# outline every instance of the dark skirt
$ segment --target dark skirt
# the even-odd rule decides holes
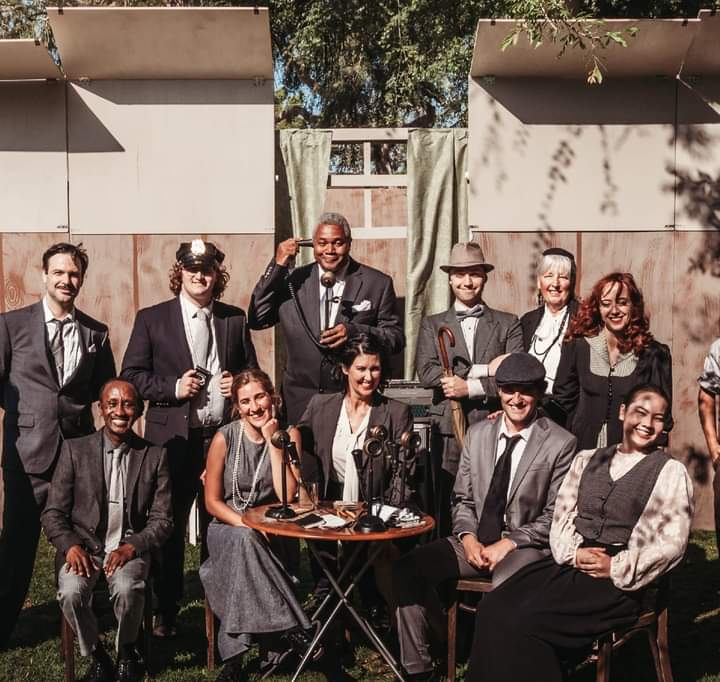
[[[634,622],[639,614],[640,606],[637,593],[620,591],[609,579],[594,578],[570,566],[557,564],[549,557],[525,567],[483,598],[478,607],[472,651],[466,681],[517,682],[523,680],[538,682],[561,682],[563,673],[558,653],[588,647],[601,635]]]

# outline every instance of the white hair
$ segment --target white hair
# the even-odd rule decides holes
[[[539,278],[547,272],[551,270],[555,270],[560,274],[570,276],[572,271],[572,262],[568,257],[557,254],[550,254],[548,255],[544,255],[538,267],[537,276]]]

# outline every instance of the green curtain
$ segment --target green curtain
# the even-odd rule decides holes
[[[425,316],[446,310],[452,301],[446,274],[439,270],[440,265],[448,262],[453,243],[467,240],[468,233],[466,168],[468,131],[463,129],[414,129],[409,132],[407,151],[408,165],[408,186],[407,285],[405,312],[405,331],[407,342],[405,357],[405,379],[412,379],[415,375],[415,349],[421,321]]]
[[[327,131],[285,129],[280,131],[280,148],[285,168],[290,205],[290,210],[294,237],[300,239],[310,238],[324,207],[329,169],[332,133]],[[312,251],[308,249],[301,249],[296,260],[299,266],[312,261]]]

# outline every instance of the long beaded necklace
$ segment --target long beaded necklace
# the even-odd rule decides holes
[[[544,351],[538,350],[538,338],[536,334],[533,335],[531,345],[534,355],[544,364],[548,354],[554,345],[555,345],[562,335],[569,315],[569,306],[567,306],[560,325],[556,334],[550,343]]]
[[[243,496],[238,479],[239,475],[238,470],[241,455],[244,455],[243,448],[243,438],[245,426],[244,420],[240,422],[240,428],[233,466],[232,487],[232,505],[235,510],[240,513],[244,513],[251,504],[255,501],[257,494],[257,487],[259,476],[268,452],[268,444],[266,440],[261,455],[261,456],[254,473],[250,491],[247,497]]]

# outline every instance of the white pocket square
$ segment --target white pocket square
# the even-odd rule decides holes
[[[359,303],[352,306],[352,312],[363,312],[368,311],[372,309],[372,304],[370,300],[366,299]]]
[[[87,350],[88,353],[92,353],[96,352],[96,346],[94,343],[90,345]]]

